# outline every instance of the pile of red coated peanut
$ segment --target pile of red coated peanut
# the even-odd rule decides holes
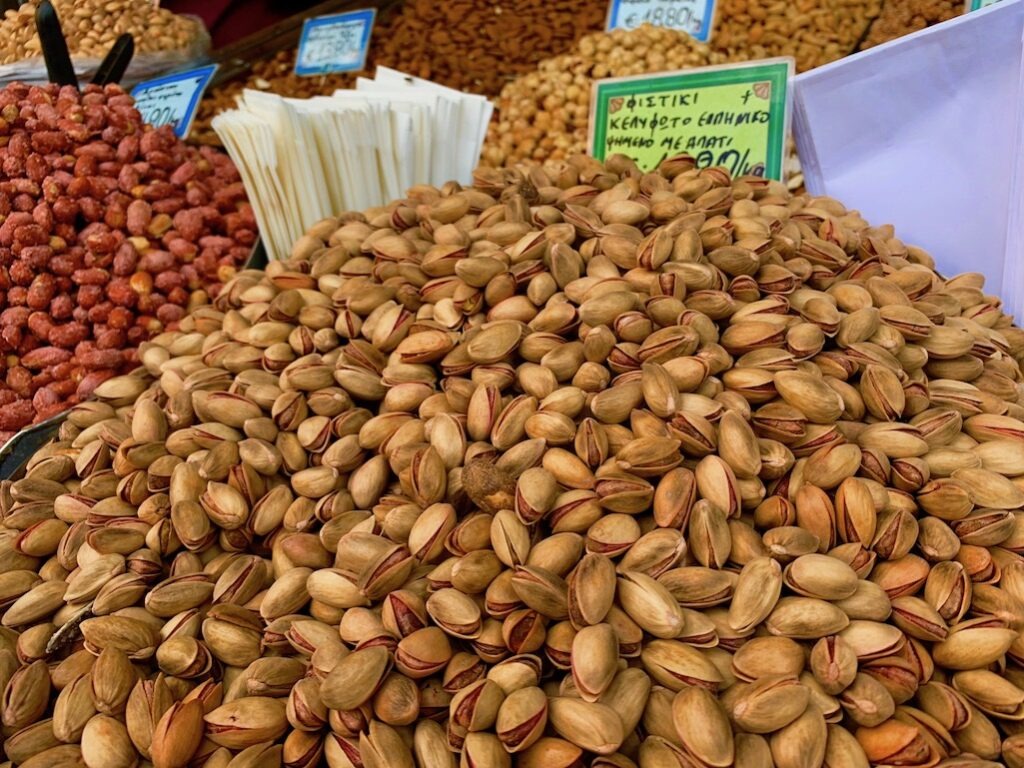
[[[255,220],[236,169],[227,156],[207,148],[192,148],[177,139],[170,128],[145,127],[131,97],[117,86],[75,88],[13,84],[0,91],[0,439],[35,421],[40,421],[87,397],[102,381],[133,366],[137,343],[177,323],[190,307],[209,301],[249,255],[257,237]]]

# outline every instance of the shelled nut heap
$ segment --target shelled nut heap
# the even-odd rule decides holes
[[[6,757],[21,768],[83,763],[90,768],[253,765],[403,767],[853,766],[1024,765],[1024,641],[1024,413],[1019,390],[1024,339],[975,275],[941,278],[928,255],[830,199],[793,196],[778,182],[730,176],[680,155],[645,175],[619,155],[603,166],[582,156],[519,173],[481,170],[473,187],[414,188],[403,201],[317,223],[286,260],[237,275],[217,298],[140,348],[142,370],[101,383],[93,400],[75,406],[57,441],[33,456],[25,478],[0,484],[0,676]]]
[[[72,55],[102,59],[120,34],[133,33],[136,52],[148,53],[189,49],[199,35],[204,34],[197,19],[173,13],[150,0],[52,0]],[[28,0],[16,10],[8,10],[0,18],[0,65],[43,55],[35,24],[36,1]]]
[[[168,127],[156,130],[144,125],[131,97],[116,86],[87,86],[81,94],[71,87],[10,85],[0,91],[0,356],[0,437],[87,398],[97,384],[134,364],[137,343],[181,320],[187,308],[207,301],[247,258],[256,239],[256,224],[235,167],[224,153],[187,147]]]

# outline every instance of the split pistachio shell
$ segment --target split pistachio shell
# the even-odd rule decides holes
[[[555,697],[549,700],[549,718],[553,728],[561,737],[585,750],[604,755],[614,753],[621,745],[624,738],[624,733],[621,720],[612,708],[603,705],[566,697]]]
[[[722,768],[734,764],[734,743],[731,737],[729,721],[721,705],[709,691],[698,686],[691,686],[677,693],[672,704],[673,721],[679,738],[684,748],[705,764]]]

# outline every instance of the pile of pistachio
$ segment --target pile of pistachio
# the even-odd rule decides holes
[[[23,478],[0,485],[0,709],[7,766],[40,767],[539,768],[815,768],[1024,766],[1024,407],[1019,403],[1024,336],[973,274],[944,280],[928,255],[830,199],[793,196],[778,182],[729,176],[676,156],[648,175],[620,156],[603,165],[579,156],[528,172],[480,170],[473,187],[414,188],[402,202],[317,223],[286,260],[239,274],[216,299],[140,349],[143,369],[100,385],[94,400],[75,407],[56,440],[34,456]]]

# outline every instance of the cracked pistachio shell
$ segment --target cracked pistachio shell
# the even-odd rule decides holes
[[[656,637],[667,639],[678,637],[684,630],[685,619],[676,600],[665,586],[646,574],[629,570],[619,576],[617,590],[619,603],[632,620],[645,630]]]
[[[697,686],[689,686],[677,693],[672,704],[672,717],[677,734],[685,749],[699,759],[703,764],[717,768],[725,768],[733,764],[735,753],[730,724],[725,711],[720,703],[710,691]]]
[[[493,726],[505,697],[504,691],[494,681],[484,678],[468,685],[457,692],[450,703],[450,717],[454,723],[472,732],[487,730]]]
[[[589,551],[579,562],[567,579],[567,604],[569,619],[577,629],[602,622],[611,608],[616,595],[616,569],[614,564],[607,556]]]
[[[769,740],[771,751],[775,764],[779,768],[799,768],[822,764],[827,744],[827,725],[821,712],[814,703],[809,703],[802,714],[788,725],[772,734]]]
[[[827,694],[836,695],[852,683],[857,674],[858,660],[852,649],[837,634],[820,639],[812,648],[809,660],[810,669],[815,679]]]
[[[428,626],[410,633],[400,640],[395,651],[395,664],[402,673],[415,679],[425,678],[442,670],[452,658],[452,649],[446,633],[441,628]],[[387,652],[385,651],[383,659],[378,652],[371,659],[374,665],[387,669]]]
[[[331,709],[347,710],[354,709],[370,699],[383,680],[391,666],[391,658],[386,648],[379,646],[373,646],[354,651],[341,659],[324,680],[321,689],[321,699]]]
[[[585,750],[601,755],[608,755],[617,751],[625,739],[625,735],[621,720],[614,710],[603,704],[565,697],[554,697],[549,700],[548,718],[553,730],[563,739]]]
[[[780,597],[782,585],[782,571],[777,561],[767,557],[759,557],[751,560],[742,569],[733,591],[733,597],[729,607],[728,620],[730,627],[739,632],[752,630],[771,614]]]
[[[697,685],[716,691],[724,679],[722,674],[712,662],[709,656],[698,649],[674,640],[654,640],[645,644],[640,654],[643,667],[657,683],[676,692],[688,685]]]
[[[841,600],[851,596],[857,589],[858,581],[856,573],[844,562],[828,555],[808,554],[794,559],[785,569],[783,579],[786,586],[798,594],[807,597],[813,597],[825,600]]]
[[[571,654],[571,668],[572,678],[578,692],[585,701],[598,701],[612,682],[618,669],[618,639],[610,624],[603,623],[581,628],[573,639]]]
[[[830,603],[816,598],[794,597],[786,597],[779,600],[766,621],[766,626],[772,634],[798,639],[811,640],[840,632],[849,625],[849,619],[843,611]]]
[[[498,738],[508,753],[521,752],[529,748],[543,735],[548,720],[548,698],[540,688],[532,686],[519,689],[508,695],[502,703],[498,712],[495,728]]]
[[[810,699],[810,691],[795,678],[788,676],[766,676],[742,687],[731,700],[731,718],[745,730],[754,733],[769,733],[779,729],[791,722],[803,712]]]
[[[285,713],[285,703],[281,700],[261,696],[239,698],[223,704],[204,716],[206,724],[205,734],[213,743],[233,749],[242,749],[263,742],[275,740],[284,734],[288,725]]]

